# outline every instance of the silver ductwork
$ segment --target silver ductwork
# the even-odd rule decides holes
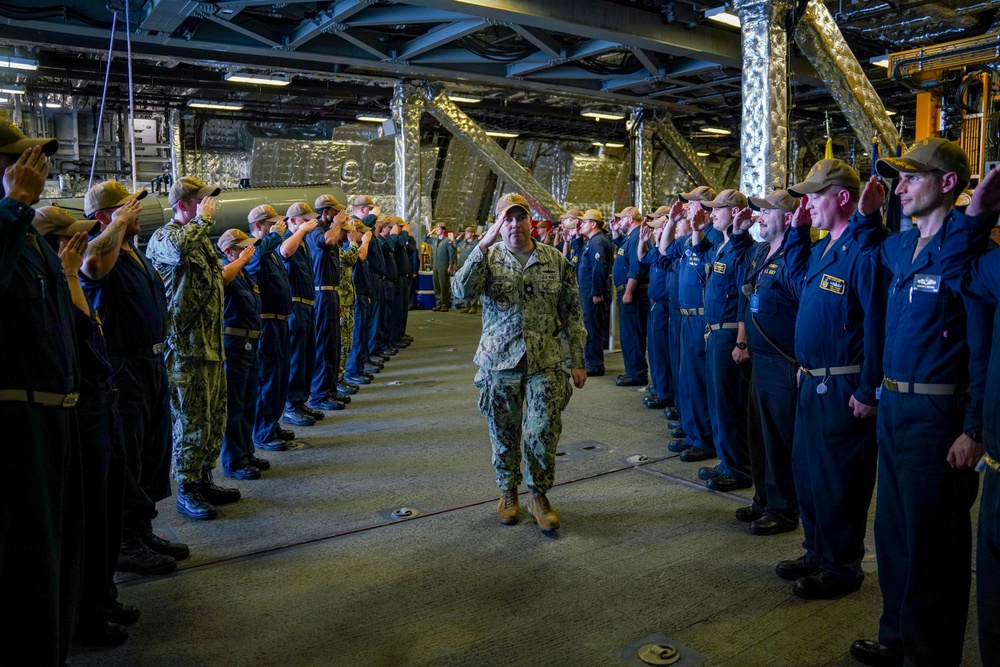
[[[809,0],[804,13],[795,30],[794,39],[814,67],[851,126],[862,145],[870,145],[874,136],[879,139],[883,150],[894,150],[899,134],[885,111],[882,101],[868,79],[847,43],[829,11],[820,0]]]
[[[523,192],[537,211],[550,219],[558,219],[564,210],[561,204],[535,180],[529,172],[508,154],[474,121],[449,100],[445,91],[440,86],[429,85],[423,90],[427,109],[449,132],[481,154],[486,160],[491,169],[502,179]]]
[[[643,109],[639,108],[631,111],[631,128],[630,137],[632,182],[631,186],[632,204],[645,214],[649,212],[652,199],[653,146],[652,138],[654,122],[646,118],[646,114]]]
[[[423,107],[423,100],[417,87],[407,82],[398,82],[395,87],[394,95],[391,101],[392,119],[395,127],[394,144],[395,166],[395,214],[414,224],[419,220],[421,185],[420,124]]]
[[[172,181],[176,181],[184,175],[182,172],[183,158],[182,125],[181,112],[179,109],[170,109],[168,116],[168,140],[170,144],[170,171]]]
[[[708,174],[704,161],[698,157],[694,148],[681,134],[669,119],[663,119],[656,123],[655,130],[670,155],[681,167],[691,180],[700,185],[709,185],[717,190],[719,184]]]
[[[784,186],[787,167],[787,145],[788,127],[787,108],[788,88],[786,60],[788,46],[784,23],[790,8],[789,0],[737,0],[735,7],[741,21],[743,64],[742,89],[741,168],[740,191],[760,197]]]

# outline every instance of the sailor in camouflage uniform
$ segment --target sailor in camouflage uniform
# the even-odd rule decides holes
[[[147,255],[164,281],[168,302],[167,350],[164,357],[168,372],[173,430],[173,475],[178,485],[177,510],[193,519],[214,519],[217,513],[215,506],[234,502],[240,499],[239,490],[219,488],[212,481],[211,471],[219,457],[227,415],[227,391],[222,334],[223,296],[223,276],[220,260],[209,238],[216,206],[214,198],[220,190],[191,177],[183,177],[174,182],[167,197],[176,217],[153,233],[146,248]]]
[[[467,226],[464,230],[462,237],[455,242],[456,264],[456,271],[461,269],[476,246],[478,242],[475,236],[475,228],[471,226]],[[463,308],[458,312],[473,314],[477,312],[476,304],[475,300],[470,299],[463,302]]]
[[[341,354],[337,386],[338,390],[346,394],[357,394],[358,386],[345,380],[346,363],[351,353],[355,320],[355,308],[357,297],[353,277],[353,268],[358,261],[366,259],[371,236],[370,232],[362,235],[355,223],[355,219],[350,219],[341,225],[348,235],[348,240],[340,245],[340,256],[342,269],[339,289],[341,310],[340,331]]]
[[[529,510],[543,531],[559,528],[559,518],[545,495],[553,484],[556,448],[561,430],[561,413],[572,395],[572,384],[581,389],[585,384],[584,353],[585,336],[574,270],[557,249],[532,240],[528,202],[518,194],[506,194],[497,202],[494,222],[453,280],[453,289],[458,299],[480,299],[483,306],[483,332],[474,361],[480,367],[475,384],[480,388],[479,409],[487,417],[498,486],[503,491],[498,506],[498,519],[505,524],[517,523],[519,510],[517,488],[521,481],[521,449],[523,440],[527,468],[524,479],[530,491]],[[566,371],[563,339],[568,342],[572,380]],[[504,243],[493,246],[501,235]]]

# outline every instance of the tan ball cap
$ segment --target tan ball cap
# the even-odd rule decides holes
[[[860,190],[861,183],[857,172],[843,161],[838,159],[823,159],[816,163],[804,180],[788,188],[788,193],[795,197],[800,197],[823,190],[827,187],[835,185],[856,192]]]
[[[748,197],[748,205],[755,211],[770,210],[782,210],[786,212],[794,212],[799,204],[799,200],[791,195],[785,190],[779,190],[764,198]]]
[[[84,196],[84,215],[90,217],[99,210],[120,207],[129,201],[143,199],[149,192],[144,189],[136,193],[132,193],[121,183],[117,181],[105,181],[90,188]]]
[[[77,233],[85,232],[89,235],[95,233],[100,227],[100,223],[94,220],[77,220],[67,211],[57,206],[46,206],[35,209],[32,224],[38,233],[44,235],[53,234],[61,236],[72,236]]]

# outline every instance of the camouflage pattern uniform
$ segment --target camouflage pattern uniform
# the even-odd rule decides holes
[[[227,393],[222,335],[223,303],[223,281],[220,260],[208,235],[214,221],[209,217],[199,217],[182,226],[173,220],[157,230],[149,241],[145,252],[164,281],[168,300],[167,349],[165,358],[168,374],[172,420],[174,480],[179,484],[199,481],[213,468],[219,455],[226,423]]]
[[[456,273],[466,263],[473,250],[478,244],[478,239],[474,238],[470,241],[467,241],[463,238],[455,242],[456,254],[456,261],[455,265]],[[463,302],[463,307],[470,310],[474,309],[476,305],[475,299],[465,299]]]
[[[585,338],[575,273],[559,251],[539,243],[523,269],[517,258],[502,243],[492,246],[486,255],[477,245],[453,280],[453,288],[457,298],[482,300],[483,332],[474,361],[480,368],[475,381],[480,390],[479,409],[488,420],[497,483],[501,490],[515,489],[522,481],[521,464],[522,439],[527,463],[525,481],[528,487],[546,493],[553,484],[556,446],[561,432],[561,413],[572,395],[572,381],[565,367],[564,340],[568,345],[571,368],[583,368]]]
[[[342,243],[340,250],[341,269],[341,279],[339,285],[340,304],[341,308],[340,329],[341,352],[338,379],[338,384],[344,382],[345,368],[351,351],[355,316],[356,292],[353,280],[353,267],[359,259],[358,254],[359,246],[355,243],[348,243],[346,249]]]

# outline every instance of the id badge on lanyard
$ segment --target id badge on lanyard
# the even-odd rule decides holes
[[[759,312],[759,294],[755,292],[750,295],[750,308],[751,312],[755,314]]]

